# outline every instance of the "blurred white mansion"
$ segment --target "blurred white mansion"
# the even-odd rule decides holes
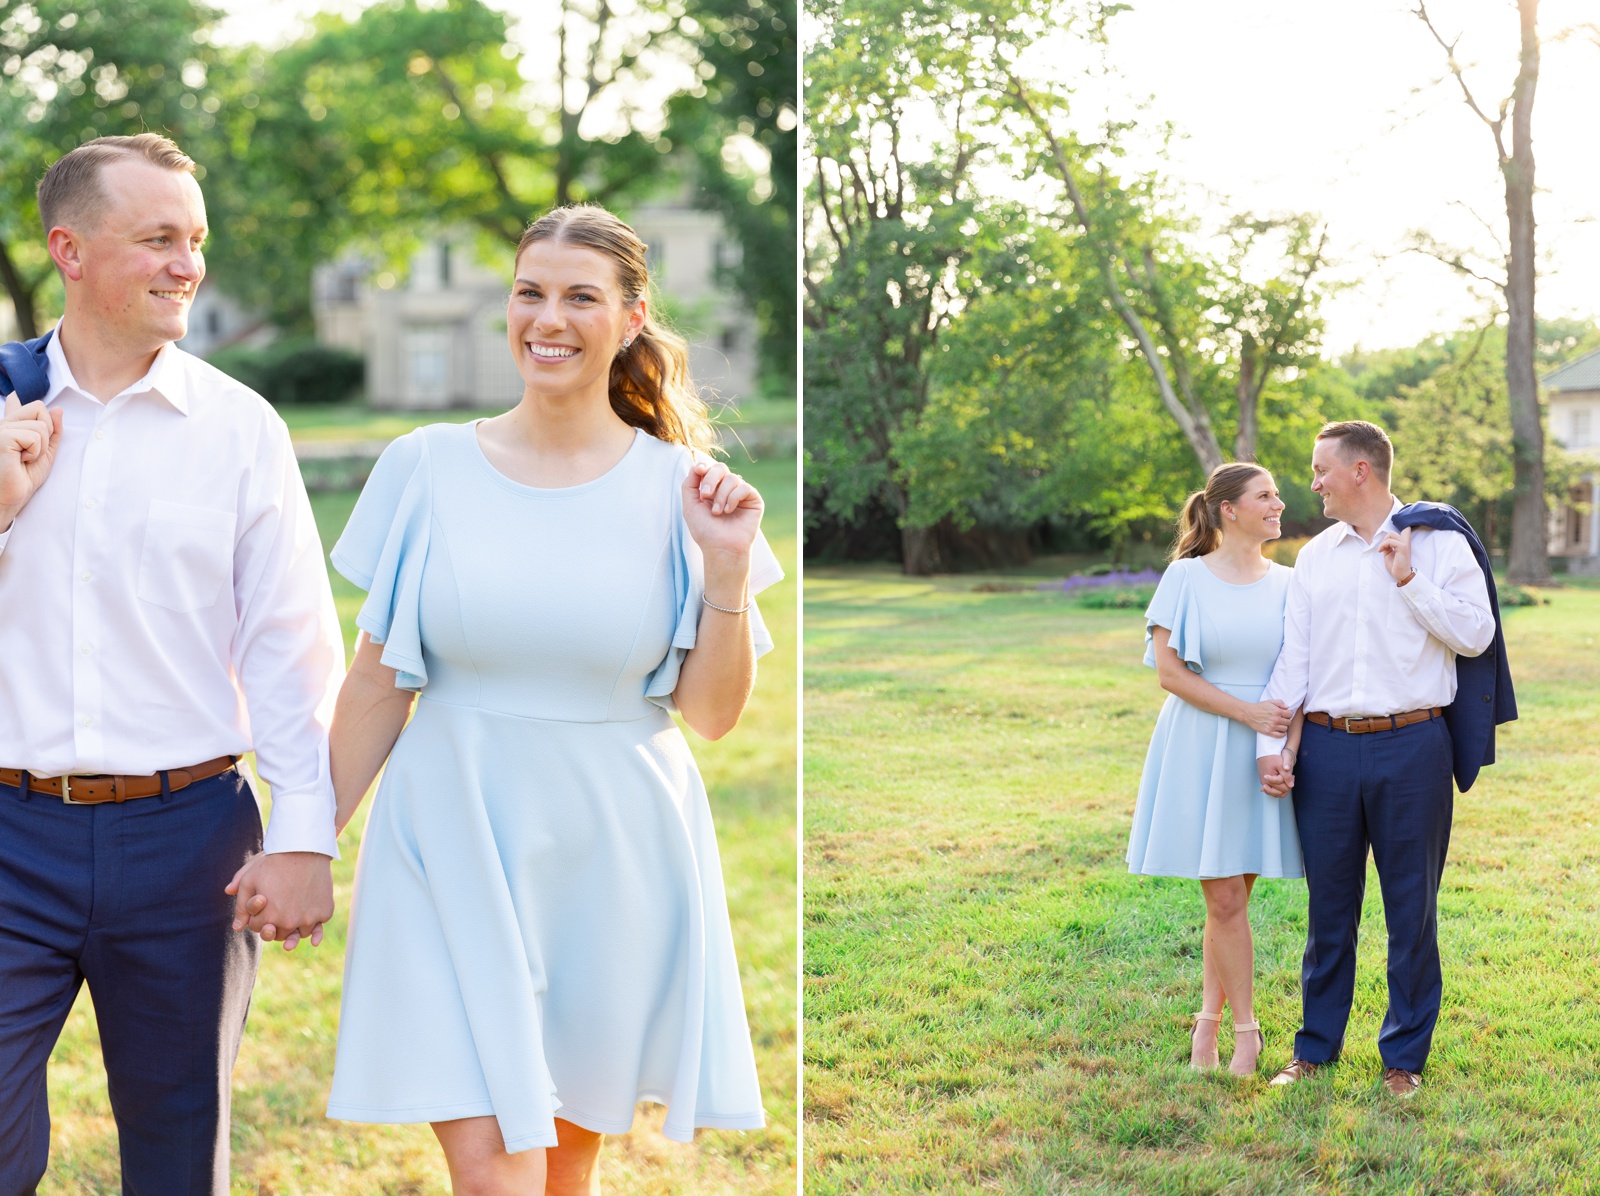
[[[1600,576],[1600,349],[1568,362],[1544,377],[1541,384],[1547,399],[1548,426],[1551,439],[1578,458],[1594,466],[1583,474],[1568,496],[1568,501],[1557,506],[1552,513],[1549,555],[1566,558],[1570,573]]]
[[[372,407],[398,409],[505,408],[519,400],[523,388],[508,346],[505,318],[512,264],[509,246],[502,261],[488,267],[479,260],[471,235],[442,235],[415,253],[404,278],[378,270],[364,260],[348,259],[320,267],[314,274],[313,307],[319,341],[360,352],[366,360],[366,393]],[[754,392],[757,367],[755,323],[746,305],[719,280],[720,269],[737,264],[739,248],[715,213],[680,206],[646,205],[632,211],[630,223],[647,245],[658,302],[673,326],[690,340],[692,377],[708,398],[735,401]]]

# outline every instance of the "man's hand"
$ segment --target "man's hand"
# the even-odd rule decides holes
[[[235,875],[224,891],[236,898],[233,930],[249,929],[268,941],[283,940],[285,950],[293,950],[302,938],[308,938],[313,946],[320,944],[323,936],[322,925],[333,916],[334,907],[330,857],[311,851],[254,855]]]
[[[1293,787],[1292,757],[1285,754],[1265,756],[1257,758],[1258,774],[1261,784],[1262,791],[1275,798],[1285,797]]]
[[[41,400],[23,406],[14,394],[5,399],[3,418],[0,418],[0,532],[9,529],[16,515],[43,483],[51,469],[62,433],[63,413],[59,408],[47,409]]]
[[[1404,582],[1413,572],[1411,551],[1412,529],[1408,527],[1398,534],[1392,532],[1387,534],[1379,547],[1379,551],[1384,555],[1388,571],[1397,583]]]

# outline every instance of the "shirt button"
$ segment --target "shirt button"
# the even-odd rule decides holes
[[[96,505],[95,500],[91,499],[86,499],[84,505],[86,509],[94,509]]]
[[[92,717],[85,716],[82,720],[82,725],[85,727],[90,727],[93,723]]]
[[[86,582],[91,581],[93,577],[92,572],[86,570],[81,575],[81,579]]]
[[[103,429],[96,429],[94,433],[94,438],[98,441],[104,440],[105,436],[105,433]]]
[[[84,655],[88,655],[92,654],[93,650],[92,644],[85,642],[87,643],[82,644],[80,650]]]

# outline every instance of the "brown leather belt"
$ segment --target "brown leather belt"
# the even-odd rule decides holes
[[[1324,712],[1308,712],[1305,717],[1309,722],[1354,734],[1360,734],[1397,729],[1442,716],[1443,708],[1435,707],[1410,711],[1393,715],[1361,717],[1332,717]]]
[[[39,778],[20,770],[0,768],[0,783],[22,789],[25,779],[27,790],[61,798],[66,804],[89,805],[122,801],[158,795],[163,792],[162,773],[149,776],[125,775],[88,775]],[[193,783],[219,775],[234,767],[238,758],[232,755],[225,755],[199,764],[179,769],[165,770],[167,793],[177,791]]]

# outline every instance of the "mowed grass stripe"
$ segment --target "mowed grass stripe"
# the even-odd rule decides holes
[[[691,1147],[661,1137],[664,1109],[645,1105],[631,1134],[607,1139],[602,1166],[606,1190],[619,1196],[679,1196],[683,1194],[785,1196],[794,1192],[796,1160],[795,859],[795,463],[782,461],[735,465],[761,490],[767,503],[766,534],[790,576],[759,599],[777,648],[762,660],[756,693],[737,731],[715,744],[688,737],[706,780],[716,824],[746,1002],[769,1125],[760,1133],[701,1131]],[[376,1126],[329,1121],[323,1115],[333,1067],[346,930],[359,835],[353,827],[340,840],[345,859],[335,865],[337,912],[321,948],[287,953],[270,944],[265,951],[234,1083],[233,1192],[239,1196],[442,1196],[451,1189],[442,1157],[427,1126]],[[110,1115],[92,1005],[85,991],[77,1003],[50,1063],[53,1159],[40,1196],[113,1196],[121,1191],[114,1122]],[[354,505],[354,492],[312,496],[324,549],[332,548]],[[347,645],[365,593],[329,571]]]
[[[1142,664],[1143,621],[1136,612],[1082,610],[1057,593],[975,594],[972,578],[928,581],[865,568],[808,569],[805,936],[807,1192],[1354,1193],[1574,1193],[1600,1190],[1600,1170],[1580,1127],[1600,1119],[1600,1017],[1596,962],[1600,931],[1600,835],[1594,827],[1600,784],[1600,590],[1575,586],[1553,593],[1551,606],[1511,611],[1506,622],[1523,721],[1500,730],[1499,761],[1458,804],[1440,911],[1446,975],[1444,1010],[1423,1094],[1405,1106],[1380,1098],[1376,1038],[1385,1005],[1383,904],[1370,872],[1356,998],[1343,1063],[1321,1083],[1287,1091],[1188,1072],[1186,1030],[1199,999],[1203,906],[1195,882],[1127,876],[1123,856],[1140,769],[1162,694]],[[1268,1032],[1267,1065],[1287,1061],[1299,1013],[1298,972],[1306,925],[1303,883],[1261,881],[1254,901],[1259,1015]]]

